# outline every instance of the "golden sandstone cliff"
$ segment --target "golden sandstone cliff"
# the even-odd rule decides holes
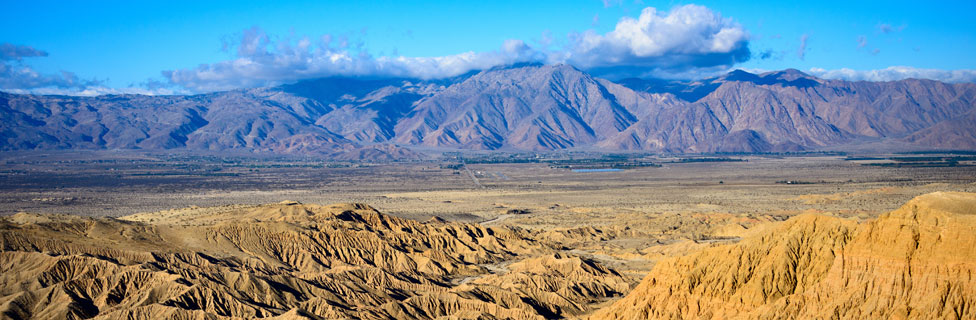
[[[667,260],[658,264],[637,287],[624,298],[594,315],[593,319],[705,318],[762,319],[976,319],[976,203],[976,193],[934,193],[915,198],[897,210],[860,225],[837,218],[813,215],[797,216],[761,235],[745,239],[736,244],[716,246],[691,255]]]
[[[976,318],[976,193],[935,193],[915,198],[899,209],[863,223],[834,217],[806,214],[762,228],[734,244],[713,244],[686,256],[664,259],[636,286],[612,268],[567,249],[587,232],[538,233],[516,228],[453,223],[437,219],[421,222],[384,215],[365,205],[318,206],[287,202],[271,205],[181,209],[112,219],[56,215],[19,214],[0,218],[0,318],[75,319],[218,319],[241,318],[311,319],[525,319],[588,317],[596,319],[699,318],[726,318],[955,319]]]

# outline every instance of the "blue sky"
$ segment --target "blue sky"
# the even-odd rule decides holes
[[[425,1],[291,1],[270,5],[262,1],[35,1],[4,1],[0,13],[0,89],[18,92],[181,92],[200,92],[280,83],[334,74],[345,75],[438,77],[495,64],[531,60],[569,63],[607,77],[639,76],[673,78],[700,78],[739,68],[756,71],[795,68],[825,77],[861,80],[891,80],[907,77],[923,77],[955,82],[976,80],[976,25],[974,1],[946,1],[923,3],[915,1],[694,1]],[[634,19],[636,26],[652,27],[643,34],[615,32],[623,18]],[[699,19],[675,28],[672,22]],[[648,25],[635,22],[647,13]],[[340,56],[339,62],[322,62]]]

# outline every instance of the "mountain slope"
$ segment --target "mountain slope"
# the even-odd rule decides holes
[[[519,64],[438,80],[333,78],[304,81],[279,87],[246,89],[191,96],[149,96],[127,95],[89,97],[37,96],[0,93],[0,150],[69,149],[143,149],[232,150],[286,153],[310,153],[336,156],[360,153],[364,146],[382,155],[393,146],[369,147],[374,144],[484,150],[556,150],[565,149],[672,152],[771,152],[825,149],[841,145],[886,140],[891,145],[916,145],[946,149],[971,149],[976,147],[976,131],[969,120],[976,111],[976,84],[948,84],[934,81],[912,79],[890,82],[853,82],[819,79],[793,69],[757,74],[736,70],[720,77],[691,82],[627,79],[618,83],[596,78],[569,65]]]
[[[514,68],[497,68],[479,73],[419,103],[411,115],[397,126],[398,143],[456,147],[472,149],[495,149],[505,147],[524,150],[543,150],[560,149],[591,144],[626,128],[636,121],[635,112],[648,106],[632,105],[630,110],[619,103],[616,97],[598,80],[568,65],[530,65]]]
[[[966,130],[970,128],[976,128],[976,109],[963,116],[958,117],[940,122],[930,127],[918,131],[905,138],[905,140],[915,144],[945,149],[962,148],[971,150],[976,149],[976,130]]]
[[[286,153],[321,154],[340,158],[365,149],[356,141],[350,140],[315,122],[336,109],[334,101],[321,101],[292,94],[279,88],[257,88],[191,96],[150,96],[130,95],[87,97],[38,96],[0,93],[0,119],[4,120],[0,127],[1,150],[64,149],[142,149],[153,150],[176,149],[219,151],[228,150]],[[379,158],[410,154],[402,151],[391,153],[379,151]],[[385,150],[381,148],[366,147],[370,150]]]
[[[405,114],[412,110],[414,103],[443,89],[443,85],[433,82],[427,82],[408,79],[387,79],[371,80],[340,78],[328,78],[316,80],[306,81],[280,87],[283,92],[313,99],[329,106],[333,111],[315,117],[315,124],[338,134],[351,141],[363,143],[371,143],[387,141],[394,137],[393,128]]]
[[[603,148],[633,150],[762,152],[767,151],[791,151],[820,148],[850,142],[856,137],[902,139],[914,133],[976,110],[976,84],[947,84],[933,81],[912,79],[892,82],[852,82],[817,79],[794,69],[757,75],[737,70],[722,77],[686,84],[642,82],[632,78],[626,82],[628,86],[652,92],[669,92],[691,100],[686,108],[671,110],[645,118],[621,134],[600,143]],[[973,142],[964,135],[956,141],[941,144],[945,148],[967,148]],[[960,124],[945,123],[955,129],[964,132],[975,131]]]
[[[787,318],[950,318],[959,319],[976,317],[976,309],[971,308],[976,298],[976,249],[972,245],[976,240],[976,193],[933,193],[915,198],[897,210],[860,225],[838,218],[814,215],[802,215],[790,219],[777,228],[735,244],[716,246],[691,255],[660,262],[635,289],[624,298],[594,315],[593,319],[724,318],[750,319]]]

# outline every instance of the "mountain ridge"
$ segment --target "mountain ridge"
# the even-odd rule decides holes
[[[713,152],[770,152],[820,150],[865,140],[889,140],[906,147],[919,146],[944,149],[976,149],[976,133],[970,123],[976,108],[976,84],[950,84],[929,80],[910,79],[890,82],[854,82],[820,79],[793,69],[754,74],[739,69],[718,77],[686,82],[657,80],[627,79],[616,82],[598,78],[569,65],[525,64],[493,68],[442,80],[326,78],[273,87],[243,89],[187,96],[112,95],[91,97],[47,96],[0,93],[0,150],[99,149],[199,150],[204,151],[239,150],[253,152],[319,154],[339,158],[355,154],[376,154],[380,158],[415,157],[410,147],[430,147],[451,149],[544,151],[555,150],[640,151],[684,153]]]

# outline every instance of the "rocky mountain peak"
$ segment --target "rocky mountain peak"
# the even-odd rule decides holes
[[[771,77],[782,80],[787,81],[794,81],[798,79],[816,79],[816,78],[796,69],[790,68],[784,70],[772,72],[764,73],[762,77]]]
[[[740,69],[737,69],[717,78],[717,80],[724,81],[735,81],[752,82],[756,82],[760,81],[762,77],[756,74],[745,71]]]

